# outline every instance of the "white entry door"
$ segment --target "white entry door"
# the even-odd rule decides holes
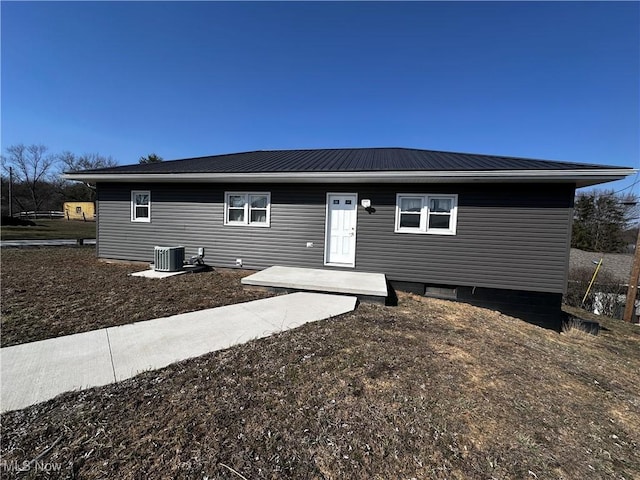
[[[333,193],[328,193],[327,199],[326,237],[325,250],[325,264],[348,267],[355,267],[356,230],[357,210],[357,194]]]

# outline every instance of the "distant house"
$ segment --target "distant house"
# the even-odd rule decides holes
[[[570,249],[570,269],[584,269],[594,271],[601,258],[602,264],[599,272],[606,275],[610,279],[623,286],[627,286],[630,277],[633,260],[633,253],[605,253],[589,252],[574,248]]]
[[[89,220],[93,221],[95,218],[95,204],[92,202],[64,202],[63,206],[63,210],[65,218],[69,220]]]
[[[596,314],[602,314],[621,319],[626,301],[626,296],[634,255],[629,253],[606,253],[588,252],[571,247],[570,256],[570,276],[569,281],[579,281],[583,283],[591,279],[596,270],[598,263],[603,260],[591,289],[593,296],[593,302],[588,302],[583,307],[591,310]]]
[[[399,148],[257,151],[67,173],[65,178],[97,183],[99,257],[151,261],[154,245],[183,245],[193,252],[199,247],[206,247],[207,262],[215,266],[260,269],[275,265],[383,272],[394,287],[423,294],[444,296],[518,315],[535,323],[559,326],[562,294],[566,289],[574,194],[576,188],[620,179],[634,172],[632,168]]]

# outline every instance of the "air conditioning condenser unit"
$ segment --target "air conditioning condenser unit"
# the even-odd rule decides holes
[[[164,272],[171,272],[182,271],[185,257],[185,247],[183,246],[169,247],[155,246],[154,251],[154,270]]]

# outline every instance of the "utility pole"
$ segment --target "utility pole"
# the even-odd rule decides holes
[[[9,217],[12,217],[13,215],[13,170],[11,166],[9,168]]]
[[[628,286],[627,296],[623,318],[625,322],[631,322],[632,320],[636,297],[637,295],[638,281],[640,274],[640,231],[639,231],[636,243],[632,268]]]

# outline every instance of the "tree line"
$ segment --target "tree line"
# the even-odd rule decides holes
[[[0,179],[1,197],[0,205],[2,216],[13,214],[23,211],[60,211],[65,201],[95,201],[95,185],[66,180],[62,178],[62,173],[90,169],[104,168],[117,166],[118,162],[110,156],[94,153],[76,154],[67,150],[60,153],[51,153],[46,146],[38,144],[27,145],[17,144],[5,148],[5,154],[1,156],[2,174]],[[139,158],[139,163],[154,163],[162,161],[162,157],[153,153]]]

